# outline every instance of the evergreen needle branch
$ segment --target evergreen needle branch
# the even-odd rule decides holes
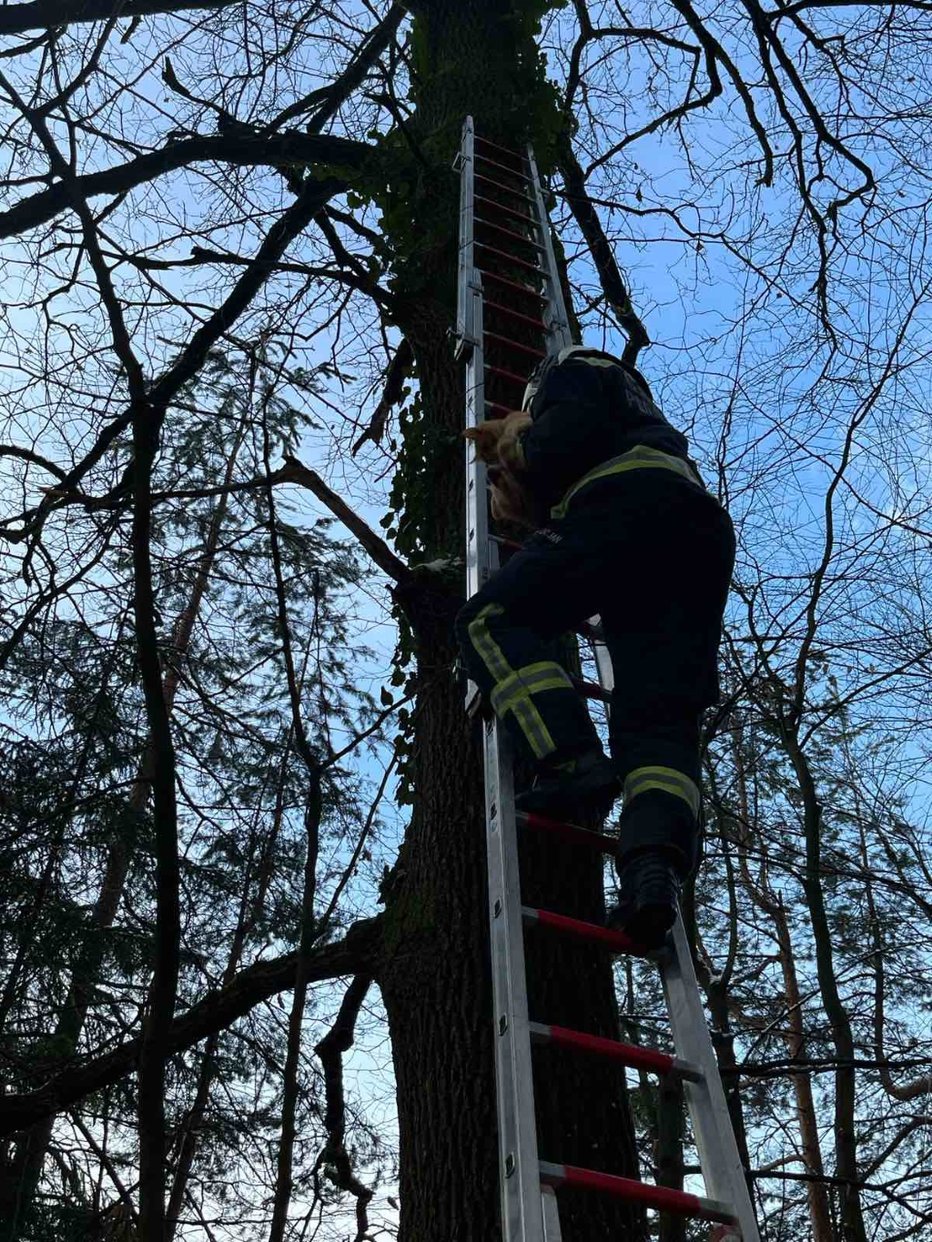
[[[320,755],[310,745],[301,713],[301,687],[295,670],[273,488],[269,480],[266,490],[271,558],[274,575],[278,624],[287,679],[295,744],[307,771],[308,783],[305,823],[306,840],[296,976],[288,1027],[287,1048],[283,1079],[281,1134],[278,1150],[272,1221],[269,1233],[269,1242],[284,1242],[293,1185],[293,1156],[296,1133],[296,1113],[300,1087],[301,1040],[315,927],[314,904],[316,894],[320,828],[322,815],[322,764]],[[267,475],[270,481],[270,441],[267,401],[262,408],[263,459]],[[257,363],[253,357],[249,389],[254,387]]]
[[[298,954],[293,952],[270,961],[257,962],[236,974],[227,986],[209,991],[197,1004],[172,1020],[166,1035],[166,1052],[181,1053],[215,1032],[223,1031],[262,1002],[294,986]],[[132,1070],[140,1052],[141,1040],[138,1036],[101,1055],[62,1071],[34,1092],[5,1095],[0,1116],[0,1136],[12,1134],[79,1101],[91,1093],[118,1082]],[[358,921],[350,927],[342,941],[315,948],[310,956],[307,978],[309,984],[375,969],[381,940],[381,918]]]

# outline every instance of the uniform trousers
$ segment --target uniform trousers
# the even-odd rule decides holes
[[[722,620],[735,553],[734,531],[727,513],[701,486],[665,470],[643,468],[588,484],[573,499],[565,515],[535,533],[460,611],[455,624],[465,666],[523,753],[543,767],[559,767],[601,744],[584,702],[564,668],[553,659],[553,640],[598,613],[615,674],[608,731],[612,762],[625,791],[620,833],[622,855],[645,848],[670,847],[683,854],[685,869],[695,865],[699,809],[700,715],[719,695],[717,664]]]

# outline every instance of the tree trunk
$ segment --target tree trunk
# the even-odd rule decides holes
[[[771,889],[762,865],[758,883],[753,880],[748,866],[746,853],[743,849],[739,855],[739,863],[745,884],[754,903],[772,920],[778,944],[783,977],[787,1019],[786,1039],[788,1054],[791,1059],[805,1060],[807,1049],[802,997],[799,988],[791,935],[782,898]],[[792,1078],[800,1133],[800,1148],[805,1171],[816,1179],[823,1178],[824,1168],[810,1074],[802,1069]],[[812,1242],[833,1242],[834,1234],[828,1191],[823,1181],[813,1180],[806,1184]],[[741,835],[750,834],[752,821],[751,802],[748,795],[743,754],[739,738],[733,752],[736,771],[740,816],[745,828]]]
[[[130,843],[124,831],[116,832],[109,844],[99,893],[89,918],[86,940],[73,969],[65,1001],[53,1031],[57,1058],[63,1060],[76,1052],[94,988],[98,983],[104,955],[104,935],[116,918],[132,855]],[[4,1225],[3,1242],[14,1242],[30,1210],[37,1190],[54,1125],[54,1116],[35,1124],[20,1137],[4,1170],[0,1193],[0,1218]],[[211,520],[205,547],[195,572],[194,582],[188,602],[176,619],[162,689],[166,709],[170,716],[180,682],[181,665],[187,651],[213,565],[227,508],[227,496],[221,493]],[[134,816],[141,816],[148,804],[155,758],[152,739],[148,740],[127,800],[127,808]],[[246,421],[240,427],[226,468],[224,486],[232,482],[237,456],[246,431]]]
[[[396,597],[411,624],[419,692],[412,725],[413,814],[397,866],[386,888],[385,954],[378,975],[392,1039],[401,1144],[401,1242],[492,1242],[500,1233],[484,836],[484,799],[478,725],[465,719],[462,690],[454,677],[453,619],[460,600],[437,591],[415,590]],[[457,185],[449,173],[464,116],[471,111],[481,134],[516,148],[533,136],[530,127],[549,100],[525,18],[490,0],[467,5],[441,0],[417,6],[414,44],[418,50],[417,117],[409,136],[429,157],[429,165],[411,165],[403,213],[389,205],[387,239],[394,246],[399,325],[413,348],[421,405],[408,424],[400,476],[405,504],[397,543],[411,559],[462,558],[464,547],[464,381],[448,336],[455,305]],[[636,1161],[622,1073],[601,1063],[548,1050],[534,1054],[542,1157],[636,1176]],[[596,951],[542,937],[527,940],[531,1016],[618,1038],[618,1022],[610,960]],[[603,906],[601,862],[567,848],[522,843],[525,900],[598,920]],[[594,1194],[578,1200],[560,1192],[564,1242],[620,1237],[639,1242],[645,1236],[642,1214]],[[403,229],[412,218],[419,224],[415,243]]]
[[[776,899],[773,916],[779,946],[781,967],[783,972],[788,1024],[786,1039],[790,1059],[804,1060],[806,1056],[806,1041],[802,1005],[788,923],[782,901]],[[792,1076],[800,1130],[801,1150],[806,1172],[820,1178],[824,1175],[824,1170],[810,1073],[803,1069]],[[813,1242],[833,1242],[833,1230],[827,1191],[823,1182],[811,1181],[806,1185]]]
[[[657,1184],[683,1191],[685,1170],[683,1144],[685,1132],[685,1098],[681,1081],[665,1076],[660,1079],[657,1090],[657,1133],[655,1162]],[[685,1219],[665,1213],[660,1216],[658,1242],[687,1242],[687,1223]]]
[[[278,778],[273,819],[264,841],[259,841],[259,820],[262,814],[262,795],[260,795],[246,853],[246,865],[238,915],[226,966],[221,981],[221,986],[226,986],[231,982],[240,966],[242,955],[249,936],[264,906],[272,874],[272,858],[283,815],[284,777],[291,750],[291,733],[290,729],[278,767]],[[166,1242],[173,1242],[196,1154],[202,1128],[210,1100],[210,1091],[216,1072],[216,1055],[220,1042],[220,1033],[213,1033],[206,1039],[192,1102],[176,1135],[177,1151],[166,1211]],[[253,875],[258,871],[255,895],[251,893]]]
[[[850,1021],[838,988],[831,934],[825,905],[821,873],[821,806],[808,760],[793,732],[787,728],[783,735],[788,754],[794,768],[803,802],[806,860],[804,887],[815,943],[817,974],[824,1007],[831,1027],[836,1059],[834,1130],[836,1153],[836,1175],[846,1182],[839,1189],[842,1234],[838,1242],[867,1242],[858,1183],[857,1141],[855,1131],[856,1076],[853,1064],[855,1049]]]

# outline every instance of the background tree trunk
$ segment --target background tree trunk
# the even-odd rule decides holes
[[[133,855],[133,845],[120,825],[109,842],[100,889],[89,918],[86,940],[71,974],[65,1001],[54,1028],[56,1055],[62,1060],[74,1055],[78,1047],[94,987],[99,983],[105,948],[104,934],[114,923]],[[2,1236],[14,1239],[18,1236],[19,1222],[28,1218],[51,1140],[54,1118],[50,1117],[27,1130],[17,1142],[0,1178],[0,1219],[10,1231]],[[175,620],[170,647],[166,654],[161,688],[167,712],[171,714],[180,682],[181,666],[186,655],[215,560],[228,504],[228,494],[220,493],[209,527],[204,549],[197,565],[189,599]],[[155,760],[154,742],[148,738],[127,801],[127,808],[134,817],[141,817],[149,803]],[[224,477],[224,486],[228,486],[234,477],[237,457],[247,429],[245,418],[236,431]]]

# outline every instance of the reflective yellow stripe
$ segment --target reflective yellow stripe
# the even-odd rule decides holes
[[[685,774],[669,767],[657,766],[646,766],[634,770],[626,777],[624,785],[624,798],[626,806],[630,799],[651,789],[660,789],[686,801],[695,817],[698,818],[700,803],[700,791],[695,782]]]
[[[599,465],[572,485],[558,505],[552,508],[551,516],[559,518],[564,516],[571,499],[582,488],[595,480],[612,476],[636,469],[666,469],[698,485],[703,486],[700,478],[685,460],[645,445],[636,445],[630,450]]]
[[[525,697],[511,706],[511,710],[535,758],[542,759],[556,751],[556,745],[536,706],[529,696]]]
[[[488,630],[488,618],[503,614],[504,610],[499,604],[491,603],[483,607],[468,627],[468,632],[473,645],[496,682],[510,675],[512,670],[500,649],[491,637]]]
[[[527,695],[555,689],[572,689],[572,683],[568,675],[561,666],[550,660],[522,667],[498,683],[491,694],[491,703],[497,714],[501,715],[510,708],[513,702]]]
[[[556,745],[527,688],[520,681],[523,671],[542,681],[556,680],[554,669],[561,674],[561,685],[571,684],[565,672],[557,665],[550,662],[543,662],[528,666],[526,670],[513,670],[488,630],[489,618],[502,615],[504,609],[499,604],[491,603],[483,607],[467,628],[470,640],[495,682],[491,697],[493,708],[500,717],[510,710],[536,758],[542,759],[556,750]],[[516,686],[513,693],[506,692],[507,703],[500,702],[502,687]],[[554,687],[534,684],[536,689],[550,688]]]

